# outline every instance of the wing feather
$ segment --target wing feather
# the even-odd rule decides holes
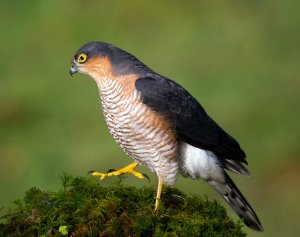
[[[247,164],[245,152],[241,148],[237,141],[222,129],[214,120],[209,117],[204,109],[194,97],[182,87],[175,82],[159,75],[152,75],[150,76],[137,79],[135,83],[136,89],[140,92],[143,103],[150,107],[158,113],[168,117],[174,125],[178,137],[184,141],[196,147],[214,152],[216,156],[222,160],[233,160]],[[223,164],[225,168],[227,163],[224,161]]]

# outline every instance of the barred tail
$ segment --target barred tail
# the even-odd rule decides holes
[[[253,230],[258,231],[263,231],[263,228],[256,214],[250,205],[245,198],[231,179],[226,172],[224,172],[224,176],[225,182],[223,183],[211,180],[207,182],[221,195],[237,214],[244,222],[247,226]]]

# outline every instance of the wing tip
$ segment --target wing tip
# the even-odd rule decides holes
[[[246,176],[250,176],[250,173],[248,169],[240,162],[239,161],[226,159],[224,162],[224,168],[226,168],[226,169],[236,173],[239,174],[245,175]]]

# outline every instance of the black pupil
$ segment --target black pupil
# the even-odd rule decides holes
[[[83,61],[84,59],[84,57],[82,56],[80,56],[80,60]]]

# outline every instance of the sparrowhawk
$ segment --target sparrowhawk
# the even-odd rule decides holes
[[[228,175],[225,169],[244,175],[249,175],[248,169],[242,164],[247,164],[245,152],[241,149],[239,143],[219,126],[206,112],[197,100],[186,90],[175,82],[153,71],[134,56],[111,44],[99,42],[91,42],[80,48],[74,55],[70,69],[70,75],[79,72],[88,75],[94,79],[97,84],[99,91],[105,120],[111,134],[127,155],[131,157],[135,162],[119,170],[106,173],[92,172],[93,176],[98,176],[102,179],[106,177],[129,173],[141,178],[145,176],[133,169],[139,164],[145,165],[158,176],[158,183],[157,196],[155,204],[155,211],[158,207],[163,184],[168,185],[174,184],[178,174],[195,179],[203,179],[225,199],[247,226],[256,231],[263,231],[263,227],[254,211]]]

